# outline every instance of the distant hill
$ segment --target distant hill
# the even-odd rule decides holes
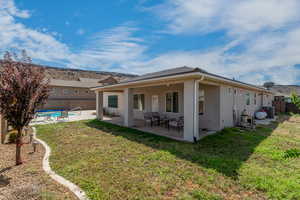
[[[286,96],[286,97],[290,96],[292,92],[296,92],[300,97],[300,85],[275,85],[271,87],[270,90],[275,93],[276,96]]]
[[[38,65],[36,64],[32,64],[32,65],[37,67],[41,67],[45,69],[46,76],[52,79],[67,80],[72,80],[77,81],[81,78],[98,79],[102,79],[111,76],[117,80],[118,82],[126,79],[136,77],[136,75],[122,73],[112,72],[99,71],[83,70],[79,69],[63,68],[54,67]],[[0,72],[1,70],[1,64],[4,62],[0,60]]]

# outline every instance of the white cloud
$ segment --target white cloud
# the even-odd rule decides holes
[[[0,41],[1,51],[6,50],[15,49],[17,50],[26,49],[29,55],[35,58],[46,61],[51,61],[55,60],[57,61],[61,61],[65,60],[65,55],[69,55],[69,50],[66,45],[56,40],[51,34],[47,34],[39,31],[28,28],[22,24],[17,22],[16,18],[29,18],[29,11],[22,11],[16,8],[12,0],[0,0]]]
[[[200,33],[204,34],[218,30],[225,30],[232,34],[242,34],[260,31],[266,29],[274,29],[281,28],[291,23],[295,23],[299,22],[299,16],[300,2],[297,0],[268,0],[264,1],[260,0],[249,0],[245,1],[241,0],[166,0],[165,2],[156,6],[147,9],[161,17],[161,19],[167,22],[167,32],[175,34],[184,33],[191,34]]]
[[[140,38],[134,36],[134,33],[139,30],[133,26],[135,25],[128,23],[123,25],[122,25],[106,31],[98,33],[91,37],[87,45],[79,52],[72,55],[69,66],[82,66],[97,67],[101,66],[101,70],[110,70],[126,72],[130,72],[135,70],[130,70],[130,64],[138,61],[144,59],[144,53],[147,48],[144,44],[144,41]]]
[[[29,18],[30,16],[29,11],[25,10],[21,10],[17,9],[14,3],[14,1],[6,0],[0,0],[0,7],[2,12],[1,15],[2,17],[2,13],[4,16],[6,12],[6,15],[9,15],[18,17],[23,18]]]
[[[139,71],[144,71],[147,69],[153,71],[164,68],[177,67],[185,65],[189,66],[202,68],[210,72],[244,81],[255,84],[259,84],[269,80],[276,82],[276,83],[287,84],[299,83],[300,73],[300,68],[295,67],[294,65],[300,62],[300,28],[284,33],[274,33],[257,37],[250,39],[246,43],[234,41],[226,46],[202,51],[176,51],[170,52],[160,55],[155,58],[148,61]],[[241,45],[245,50],[235,51],[231,49]]]
[[[300,1],[296,0],[249,0],[245,1],[239,0],[165,0],[162,4],[146,9],[158,15],[166,24],[166,29],[163,31],[170,34],[191,34],[203,36],[216,31],[224,31],[227,39],[232,41],[228,44],[204,51],[170,52],[159,56],[153,60],[154,63],[171,66],[184,64],[194,66],[202,66],[209,71],[230,77],[240,78],[242,80],[254,83],[260,83],[266,80],[270,80],[282,83],[299,83],[300,70],[293,65],[300,63]]]
[[[293,65],[300,63],[300,28],[298,22],[300,13],[297,12],[300,2],[293,0],[280,1],[276,0],[261,1],[257,0],[240,1],[236,0],[168,0],[163,4],[150,9],[166,19],[168,32],[179,34],[205,34],[216,31],[225,30],[227,34],[227,40],[232,41],[225,45],[204,50],[182,51],[171,51],[152,57],[147,54],[148,42],[135,35],[139,30],[135,24],[127,23],[93,35],[88,41],[86,45],[75,51],[66,44],[56,39],[60,34],[47,31],[40,31],[29,28],[18,22],[18,18],[26,18],[30,17],[29,11],[20,10],[15,7],[13,0],[0,0],[0,42],[1,50],[17,49],[18,50],[25,49],[32,58],[38,61],[56,63],[62,66],[81,68],[92,68],[98,70],[106,70],[140,74],[184,65],[194,67],[200,67],[210,72],[219,74],[256,84],[269,80],[284,84],[299,83],[300,69]]]
[[[60,64],[62,66],[88,68],[93,68],[99,70],[109,69],[110,71],[114,66],[114,70],[128,67],[129,63],[142,58],[146,47],[142,44],[143,42],[140,38],[132,36],[138,30],[132,23],[128,23],[104,32],[97,33],[89,40],[88,44],[77,51],[72,50],[68,45],[56,39],[60,34],[56,32],[48,32],[50,31],[45,29],[35,30],[27,27],[23,24],[16,21],[18,17],[26,18],[29,17],[29,12],[18,10],[15,6],[13,0],[0,0],[0,41],[1,51],[10,50],[20,50],[25,49],[29,55],[35,60],[43,62],[48,62]],[[84,29],[79,29],[78,34],[84,34]]]

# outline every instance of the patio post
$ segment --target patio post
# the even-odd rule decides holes
[[[195,80],[189,80],[184,82],[184,140],[191,142],[193,142],[199,139],[199,117],[198,108],[199,86],[199,82]]]
[[[124,90],[124,126],[130,127],[133,126],[133,92],[131,88],[127,88],[125,89]]]
[[[102,120],[103,120],[103,92],[101,91],[96,91],[96,111],[97,119]]]

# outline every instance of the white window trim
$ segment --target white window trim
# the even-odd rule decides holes
[[[178,90],[168,90],[170,91],[166,91],[164,94],[164,109],[165,113],[173,113],[177,114],[180,113],[181,109],[180,108],[180,102],[181,104],[180,99],[180,91]],[[167,104],[166,99],[167,101],[166,97],[167,93],[173,93],[176,92],[178,93],[178,112],[172,112],[174,111],[168,112],[167,111]],[[171,107],[173,111],[173,101],[172,99],[172,103]]]
[[[110,94],[108,95],[107,96],[107,107],[111,109],[119,109],[119,95],[114,94]],[[109,97],[111,96],[117,96],[117,107],[110,107],[109,104]]]
[[[134,93],[132,97],[133,97],[133,110],[136,111],[144,112],[146,109],[146,94],[145,93]],[[134,108],[134,95],[142,95],[143,94],[144,96],[144,109],[138,109]]]
[[[203,89],[199,89],[199,92],[197,93],[199,93],[197,102],[199,105],[200,99],[200,90],[203,90],[204,94],[203,99],[204,97],[203,106],[203,114],[202,112],[201,116],[204,116],[206,111],[205,104],[206,106],[205,92],[205,90]],[[198,109],[198,115],[200,115],[199,108]]]
[[[245,91],[245,95],[244,93],[245,99],[245,104],[246,106],[251,106],[251,92],[249,91]],[[249,105],[247,103],[247,97],[249,93]]]

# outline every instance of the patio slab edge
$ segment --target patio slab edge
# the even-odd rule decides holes
[[[73,183],[68,180],[57,174],[51,169],[50,165],[49,160],[51,153],[51,148],[42,140],[37,138],[36,135],[36,128],[34,127],[32,127],[33,131],[33,135],[34,139],[44,146],[45,150],[45,154],[42,163],[43,169],[52,179],[66,187],[72,192],[73,192],[76,197],[81,200],[89,200],[89,199],[83,190],[79,187]]]

